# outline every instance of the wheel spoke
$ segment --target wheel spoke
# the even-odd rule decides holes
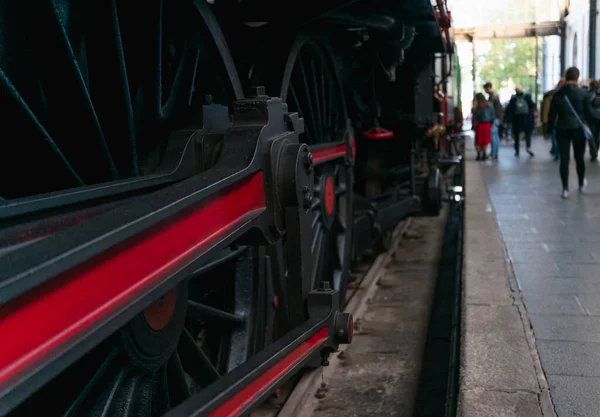
[[[127,370],[123,367],[115,376],[111,382],[107,385],[105,389],[94,402],[91,408],[87,413],[82,413],[85,415],[91,415],[105,417],[114,415],[113,411],[118,397],[118,393],[126,378]]]
[[[154,403],[152,411],[152,415],[164,415],[171,407],[169,395],[168,368],[167,370],[168,364],[161,367],[157,372],[156,376],[154,380]],[[176,355],[176,351],[172,356]]]
[[[92,81],[88,83],[94,102],[94,107],[97,113],[118,171],[124,177],[139,175],[135,133],[135,124],[129,86],[129,81],[125,61],[123,39],[115,0],[105,2],[91,3],[85,28],[85,44],[86,57],[83,61],[86,65],[86,72]]]
[[[322,275],[320,270],[321,263],[323,259],[326,245],[324,243],[325,237],[325,233],[323,230],[319,230],[319,232],[315,235],[314,242],[316,247],[313,251],[313,264],[311,274],[311,280],[312,284],[311,288],[315,288],[318,283],[317,278]]]
[[[306,71],[301,57],[298,57],[298,69],[302,78],[304,97],[308,108],[308,112],[309,120],[304,119],[307,126],[311,126],[315,134],[315,138],[313,143],[319,143],[319,134],[314,122],[315,120],[315,113],[311,101],[310,94],[310,90],[308,86],[307,72]]]
[[[145,87],[143,92],[144,108],[141,120],[145,120],[154,121],[161,124],[162,85],[162,60],[163,38],[163,0],[155,0],[145,6],[148,10],[148,15],[150,18],[147,25],[147,47],[148,75],[144,83]],[[142,65],[137,68],[142,71]],[[138,90],[138,94],[142,93]]]
[[[121,415],[124,417],[130,417],[134,411],[134,407],[137,408],[138,414],[143,416],[148,414],[138,412],[143,410],[147,410],[147,406],[144,407],[144,403],[136,404],[137,401],[143,402],[145,400],[143,395],[137,396],[138,389],[140,384],[140,377],[128,374],[124,378],[118,389],[115,393],[113,404],[111,408],[111,415]]]
[[[336,268],[342,268],[344,264],[344,260],[346,241],[346,235],[343,233],[339,233],[337,236],[337,242],[336,249],[337,249],[336,253],[337,257],[336,261]]]
[[[232,314],[206,305],[189,300],[188,303],[188,314],[194,318],[208,323],[214,325],[236,326],[242,324],[246,321],[245,317]]]
[[[100,365],[90,380],[85,386],[65,413],[63,417],[71,417],[75,415],[83,403],[91,392],[98,387],[99,383],[106,375],[109,368],[117,356],[118,352],[118,349],[113,349],[106,358]]]
[[[317,223],[316,228],[313,232],[313,238],[311,246],[311,253],[314,253],[316,248],[320,245],[320,242],[323,226],[321,222]]]
[[[321,202],[320,198],[313,198],[311,208],[311,210],[316,210],[318,208],[321,203]]]
[[[39,68],[43,69],[39,74],[50,113],[51,126],[48,130],[69,161],[88,183],[96,183],[120,178],[111,155],[80,68],[75,52],[53,2],[44,2],[29,21],[33,26],[29,31],[34,51],[34,57]],[[83,159],[81,155],[89,155]]]
[[[3,178],[18,176],[19,181],[4,181],[2,192],[6,198],[15,198],[20,196],[49,191],[58,184],[60,188],[85,185],[85,183],[75,168],[69,161],[56,142],[55,142],[0,67],[0,90],[6,93],[0,103],[7,104],[6,108],[14,117],[27,122],[20,124],[26,128],[18,133],[28,140],[12,140],[3,141],[7,147],[0,155]],[[12,156],[27,153],[29,163],[34,165],[39,172],[44,172],[49,175],[24,175],[22,160]],[[35,147],[36,152],[27,152],[30,147]]]
[[[319,89],[317,85],[317,74],[315,66],[315,62],[313,58],[310,63],[311,69],[311,75],[313,91],[315,98],[315,105],[316,107],[315,112],[316,116],[315,121],[319,135],[319,142],[323,142],[324,131],[324,127],[322,124],[323,121],[321,115],[321,109],[319,97],[318,93]],[[311,94],[309,94],[309,97],[314,96]]]
[[[168,392],[170,400],[173,406],[182,402],[191,396],[189,386],[182,365],[180,357],[176,350],[171,356],[167,364],[167,374],[169,385],[169,391]]]
[[[179,65],[167,100],[161,111],[163,120],[167,121],[171,121],[182,107],[189,103],[192,95],[194,82],[200,55],[200,49],[186,45],[183,56]]]
[[[313,214],[313,218],[311,226],[311,229],[314,231],[318,221],[319,221],[320,217],[321,217],[321,213],[319,211],[315,211]]]
[[[216,380],[220,376],[217,370],[207,357],[201,348],[197,346],[195,340],[189,332],[185,328],[178,346],[178,352],[181,358],[183,368],[188,375],[190,375],[199,386],[204,387]]]
[[[328,96],[329,98],[328,102],[329,106],[328,111],[328,118],[327,123],[330,128],[334,128],[333,122],[334,104],[334,96],[333,83],[331,77],[332,76],[328,76],[329,80],[328,84],[329,86],[329,92]]]
[[[325,87],[326,86],[325,79],[325,73],[326,69],[324,61],[322,55],[318,54],[320,61],[320,79],[321,83],[320,87],[322,110],[322,116],[321,118],[323,123],[326,124],[327,118],[327,105]],[[330,128],[326,125],[326,129]]]
[[[154,399],[155,374],[148,374],[141,378],[135,377],[134,390],[129,398],[131,398],[130,402],[127,403],[128,408],[127,417],[150,416],[152,415]]]
[[[307,143],[315,143],[316,134],[313,130],[313,126],[305,119],[305,132],[308,139]],[[289,89],[300,117],[305,117],[299,102],[299,100],[294,87],[290,85]]]
[[[348,227],[347,199],[348,198],[344,192],[338,199],[338,205],[337,222],[339,226],[342,230],[346,230]]]

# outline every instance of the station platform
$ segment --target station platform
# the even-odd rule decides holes
[[[506,416],[600,416],[600,166],[586,161],[589,186],[586,195],[578,194],[574,160],[571,167],[571,199],[560,199],[561,188],[558,163],[549,155],[550,142],[537,137],[532,143],[536,157],[531,158],[522,150],[520,159],[515,157],[512,145],[502,144],[498,161],[475,162],[475,151],[466,151],[465,264],[463,279],[463,306],[459,413],[461,417]],[[467,140],[467,150],[473,142]]]

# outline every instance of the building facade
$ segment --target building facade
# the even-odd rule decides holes
[[[567,5],[567,14],[565,18],[565,68],[572,66],[578,67],[581,72],[581,80],[585,83],[592,79],[596,79],[600,78],[600,70],[597,57],[600,56],[600,42],[597,41],[598,37],[598,28],[600,24],[598,13],[597,1],[593,0],[570,0]],[[595,53],[595,68],[590,68],[590,63]],[[590,20],[590,15],[595,19],[592,23]]]

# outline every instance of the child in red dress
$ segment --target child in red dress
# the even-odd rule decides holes
[[[495,114],[493,106],[485,97],[482,93],[478,93],[475,98],[473,108],[473,114],[475,126],[475,142],[477,153],[477,160],[486,160],[487,156],[486,151],[488,146],[491,142],[491,129]]]

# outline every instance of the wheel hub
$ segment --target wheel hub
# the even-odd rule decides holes
[[[121,343],[130,363],[136,368],[144,370],[155,369],[164,364],[176,348],[183,330],[186,316],[188,297],[188,291],[187,282],[183,282],[176,287],[168,291],[148,307],[143,312],[132,319],[120,332]]]
[[[320,175],[318,190],[319,190],[317,195],[320,200],[320,209],[322,213],[323,223],[325,227],[329,229],[333,224],[335,218],[336,204],[335,178],[332,170],[327,170]]]
[[[175,303],[177,294],[175,289],[172,289],[159,298],[159,299],[148,307],[143,314],[147,324],[154,330],[158,331],[162,329],[166,326],[173,315],[175,310]]]
[[[330,215],[333,214],[335,206],[335,193],[333,177],[328,175],[325,181],[325,190],[324,197],[325,209],[326,213]]]

